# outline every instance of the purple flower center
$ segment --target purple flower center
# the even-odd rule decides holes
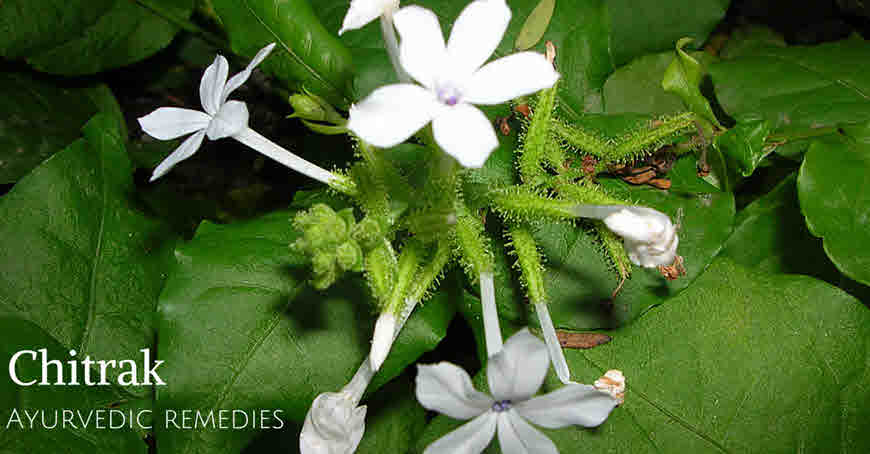
[[[501,400],[503,401],[498,401],[493,404],[492,407],[492,411],[497,412],[497,413],[506,411],[510,409],[512,405],[511,401],[509,400]]]
[[[449,86],[438,87],[437,92],[438,100],[444,104],[448,106],[453,106],[457,105],[460,101],[460,93],[454,88],[448,85]]]

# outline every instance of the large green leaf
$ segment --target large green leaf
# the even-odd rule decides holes
[[[773,275],[741,267],[726,260],[718,260],[684,293],[630,325],[611,332],[612,342],[590,350],[566,350],[566,355],[574,376],[587,384],[611,368],[622,370],[627,378],[626,402],[597,430],[570,428],[544,431],[562,452],[700,453],[743,452],[787,453],[798,452],[862,454],[870,449],[870,433],[866,429],[870,384],[870,311],[853,298],[827,284],[805,276]],[[417,452],[461,423],[440,415],[430,424],[417,447]],[[560,386],[551,372],[544,391]]]
[[[87,0],[35,2],[28,0],[10,0],[0,4],[0,54],[8,58],[24,58],[36,69],[54,74],[69,75],[91,74],[136,62],[152,55],[167,45],[180,29],[167,18],[186,20],[193,11],[193,0],[142,0],[152,8],[147,8],[132,0]],[[156,15],[155,10],[166,16]]]
[[[108,424],[107,410],[122,404],[128,399],[127,395],[114,386],[35,386],[25,387],[15,384],[8,373],[3,373],[0,379],[0,418],[3,422],[3,429],[0,433],[0,452],[8,453],[62,452],[70,454],[89,454],[107,452],[128,454],[149,452],[146,443],[134,430],[127,427],[111,430],[104,427]],[[0,347],[0,357],[5,365],[17,351],[47,348],[48,358],[63,360],[69,358],[68,347],[58,342],[53,336],[34,324],[19,318],[0,316],[0,330],[4,337]],[[42,367],[40,361],[31,361],[29,356],[22,356],[16,363],[16,374],[19,379],[28,381],[41,379]],[[78,417],[73,420],[77,427],[62,424],[62,410],[79,411],[82,419],[89,419],[89,428],[83,428]],[[95,428],[97,411],[102,412],[102,428]],[[32,428],[25,412],[37,416]],[[76,370],[78,378],[83,376],[83,369],[80,365]],[[114,415],[115,424],[119,423],[119,416]],[[133,416],[138,417],[139,413],[134,411]]]
[[[130,198],[133,190],[132,169],[114,118],[99,114],[84,127],[84,138],[53,156],[23,179],[0,200],[0,295],[0,314],[27,320],[41,328],[65,347],[96,359],[141,359],[139,349],[152,347],[154,340],[154,311],[175,240],[167,226],[138,212]],[[149,393],[148,389],[128,388],[138,394]]]
[[[719,256],[728,258],[739,264],[759,271],[771,273],[803,274],[821,279],[836,285],[839,281],[839,273],[824,253],[820,240],[812,236],[808,230],[798,202],[797,189],[797,174],[795,173],[786,178],[772,190],[740,211],[735,220],[735,229]]]
[[[841,136],[833,136],[813,143],[801,167],[798,179],[798,192],[801,208],[809,228],[813,235],[823,238],[825,251],[840,271],[849,277],[866,285],[870,285],[870,188],[867,183],[867,177],[870,172],[870,144],[865,134],[863,142]]]
[[[98,111],[110,112],[116,116],[116,121],[123,126],[123,116],[108,87],[101,85],[83,88],[65,87],[35,79],[30,75],[15,73],[2,73],[0,77],[0,110],[6,113],[0,120],[0,183],[13,183],[26,174],[44,160],[81,136],[81,127]]]
[[[279,43],[276,51],[263,65],[264,69],[292,86],[303,87],[341,106],[347,104],[349,84],[351,79],[351,54],[335,36],[336,30],[324,29],[307,0],[212,0],[213,5],[228,33],[233,50],[241,55],[252,57],[259,49],[272,42]],[[322,8],[318,1],[317,9]]]
[[[664,115],[687,111],[680,97],[663,89],[662,84],[665,72],[674,60],[675,51],[665,52],[641,56],[615,71],[607,80],[604,86],[604,112],[608,114],[639,113],[657,115]],[[703,52],[690,52],[690,56],[699,61],[705,67],[715,61],[715,57]]]
[[[584,228],[565,223],[542,224],[535,229],[534,234],[547,260],[545,264],[547,270],[546,287],[550,300],[549,308],[557,328],[575,329],[608,328],[618,326],[636,318],[651,307],[678,293],[690,285],[706,268],[719,251],[731,232],[735,212],[733,196],[729,193],[681,194],[649,188],[631,188],[620,182],[614,186],[623,196],[640,204],[657,209],[668,215],[680,226],[678,253],[683,257],[687,275],[669,282],[655,269],[633,267],[631,276],[615,298],[610,298],[620,279],[604,257],[597,239]]]
[[[349,380],[368,353],[374,322],[368,287],[360,278],[344,278],[323,294],[306,285],[308,261],[288,248],[298,235],[290,226],[294,211],[280,211],[252,221],[221,226],[206,222],[201,226],[193,240],[176,248],[176,263],[160,299],[160,359],[165,360],[165,379],[170,385],[157,390],[157,406],[162,409],[175,408],[204,410],[273,408],[282,409],[286,420],[301,422],[317,393],[338,390]],[[444,290],[415,310],[370,389],[375,389],[440,342],[456,308]],[[255,436],[253,431],[158,430],[158,450],[175,453],[196,453],[237,452]]]
[[[672,49],[677,40],[684,37],[692,38],[697,46],[703,44],[713,29],[724,17],[729,5],[730,0],[703,0],[699,1],[681,0],[672,0],[653,2],[641,2],[630,0],[611,0],[607,2],[611,29],[610,42],[614,63],[620,66],[641,55]]]
[[[746,50],[738,57],[709,66],[718,100],[727,113],[739,119],[766,119],[774,131],[781,132],[812,129],[844,123],[857,123],[870,119],[870,74],[866,70],[866,63],[870,58],[870,44],[861,39],[854,38],[816,46],[758,47]]]

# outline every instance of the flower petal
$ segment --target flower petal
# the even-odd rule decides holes
[[[254,68],[264,61],[272,51],[276,45],[276,43],[271,43],[260,50],[250,62],[244,70],[230,78],[223,90],[220,99],[220,104],[223,104],[231,93],[242,85],[251,75]]]
[[[516,402],[526,400],[536,393],[542,384],[549,367],[549,359],[546,344],[530,333],[528,329],[523,329],[509,338],[500,353],[490,358],[487,367],[487,376],[490,390],[496,400],[510,400]]]
[[[218,112],[221,102],[221,96],[226,85],[229,67],[226,59],[222,55],[217,55],[214,61],[205,71],[201,80],[200,87],[200,95],[201,103],[206,113],[214,115]]]
[[[188,138],[154,169],[152,176],[149,181],[153,181],[162,176],[177,164],[193,155],[199,148],[205,136],[205,130],[201,130]]]
[[[511,17],[511,12],[504,0],[477,0],[470,3],[461,13],[453,25],[447,47],[447,53],[449,57],[451,66],[455,67],[458,74],[466,76],[471,74],[481,67],[493,53],[502,39]]]
[[[512,409],[499,417],[498,424],[498,437],[502,453],[505,454],[557,454],[560,452],[549,438],[529,424]]]
[[[143,130],[149,135],[160,140],[170,140],[193,132],[208,127],[211,117],[203,112],[189,109],[170,107],[163,107],[157,109],[149,114],[138,119]]]
[[[401,38],[400,47],[400,62],[405,71],[424,86],[434,88],[436,82],[445,69],[446,55],[446,47],[437,16],[430,10],[417,6],[410,6],[400,9],[394,16],[394,24]]]
[[[245,103],[240,101],[230,101],[223,104],[218,112],[211,121],[206,131],[209,139],[216,140],[234,135],[247,128],[249,116],[249,113]]]
[[[482,167],[491,153],[499,144],[492,125],[485,115],[478,109],[468,104],[463,103],[455,106],[443,108],[433,122],[433,133],[438,144],[449,154],[458,160],[462,166],[477,168]]]
[[[462,368],[450,363],[443,362],[433,365],[418,365],[418,374],[416,378],[416,396],[421,405],[426,408],[446,415],[456,419],[469,419],[488,411],[493,403],[492,399],[485,394],[474,389],[469,376]]]
[[[574,425],[593,427],[601,425],[619,401],[606,392],[598,390],[591,385],[575,384],[565,386],[553,392],[516,404],[514,408],[520,415],[538,426],[549,428],[559,428]]]
[[[388,10],[398,8],[399,0],[351,0],[350,6],[344,18],[342,27],[338,34],[342,35],[345,31],[358,29],[363,27],[383,14]]]
[[[440,106],[430,91],[413,84],[394,84],[378,88],[363,100],[351,107],[347,127],[363,140],[375,146],[384,148],[394,146],[407,139],[431,120]]]
[[[364,421],[367,410],[366,406],[357,407],[346,394],[341,393],[324,393],[317,396],[306,415],[301,433],[299,438],[301,454],[329,454],[339,452],[351,453],[355,451],[364,433],[365,428]]]
[[[423,454],[478,454],[484,450],[491,441],[496,431],[497,423],[499,418],[492,412],[487,412],[440,438],[431,444],[425,449]]]
[[[492,105],[497,104],[553,86],[560,76],[542,54],[535,52],[522,52],[499,59],[487,64],[474,73],[462,89],[466,101],[471,103]]]

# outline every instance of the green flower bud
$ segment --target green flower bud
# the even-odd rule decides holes
[[[360,246],[355,241],[348,241],[336,247],[336,260],[340,268],[345,271],[362,271],[363,267],[363,252]]]
[[[320,97],[308,92],[291,95],[288,100],[295,112],[288,118],[300,118],[305,120],[330,123],[336,125],[343,125],[346,121],[327,101]]]
[[[369,250],[377,246],[380,239],[383,237],[384,233],[380,223],[376,220],[370,217],[366,217],[354,226],[350,236],[364,248],[364,249]]]

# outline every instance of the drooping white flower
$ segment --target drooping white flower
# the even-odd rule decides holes
[[[201,103],[204,111],[172,107],[162,107],[139,119],[140,125],[147,134],[159,140],[171,140],[188,134],[194,133],[156,167],[152,174],[151,181],[161,177],[177,164],[193,155],[199,148],[205,137],[214,140],[231,137],[288,167],[324,183],[331,184],[337,177],[331,173],[293,154],[254,131],[248,127],[249,112],[245,103],[227,99],[231,93],[241,86],[251,76],[253,69],[263,61],[277,45],[272,43],[260,50],[244,70],[228,79],[229,64],[223,56],[217,55],[214,61],[204,72],[199,89]]]
[[[552,86],[560,76],[543,55],[535,52],[521,52],[484,64],[499,44],[512,14],[503,0],[476,0],[469,4],[454,23],[449,40],[445,43],[437,17],[432,11],[418,6],[405,7],[394,14],[395,25],[401,37],[400,58],[402,68],[422,85],[403,83],[381,87],[359,103],[351,107],[348,128],[365,141],[379,147],[392,147],[404,141],[431,121],[435,140],[445,151],[467,167],[481,167],[498,144],[495,132],[489,120],[474,104],[493,105]]]
[[[323,393],[317,396],[311,406],[305,418],[300,437],[300,446],[301,454],[350,454],[355,451],[362,438],[365,428],[365,418],[367,407],[358,405],[374,373],[367,358],[360,367],[354,377],[341,391]]]
[[[350,6],[344,18],[341,30],[339,32],[340,35],[349,30],[353,30],[361,28],[379,17],[389,16],[399,8],[399,0],[351,0]]]
[[[544,395],[533,397],[542,384],[549,366],[549,358],[544,344],[525,329],[508,339],[501,351],[489,359],[487,377],[492,396],[474,389],[469,375],[462,369],[450,363],[420,366],[416,382],[416,394],[419,401],[425,408],[439,412],[456,419],[472,420],[429,445],[423,454],[450,453],[476,454],[483,451],[497,433],[502,452],[513,453],[554,454],[559,453],[553,442],[529,423],[548,428],[559,428],[574,425],[593,427],[600,425],[619,402],[608,393],[587,385],[571,384]]]
[[[644,267],[651,268],[659,266],[667,266],[673,264],[677,256],[676,252],[679,241],[676,228],[668,216],[654,209],[638,206],[604,205],[600,206],[590,205],[577,205],[574,210],[578,216],[603,220],[606,226],[615,233],[623,237],[626,251],[632,263]]]

